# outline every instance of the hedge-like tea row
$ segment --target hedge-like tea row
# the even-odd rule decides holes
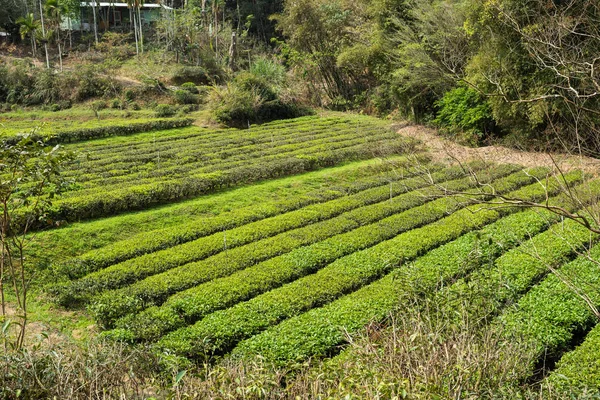
[[[317,222],[330,219],[352,210],[389,199],[390,195],[397,196],[406,192],[410,187],[398,186],[392,192],[387,185],[323,203],[314,204],[294,211],[254,222],[227,231],[214,233],[164,250],[144,255],[109,267],[87,276],[66,286],[62,303],[67,304],[77,299],[81,300],[98,291],[119,287],[178,266],[202,259],[223,251],[228,250],[223,256],[229,259],[241,261],[240,257],[244,258],[259,251],[256,246],[239,250],[234,248],[290,231],[287,235],[274,237],[260,246],[266,248],[266,254],[281,251],[296,242],[302,243],[302,240],[311,240],[311,226],[299,231],[298,229]],[[423,197],[414,192],[411,196],[403,196],[394,203],[398,207],[409,208],[424,201]],[[369,212],[373,206],[330,222],[334,229],[343,229],[339,221],[345,221],[355,214]],[[422,179],[417,178],[405,183],[419,187],[425,183]],[[236,258],[232,252],[241,253]],[[326,230],[327,224],[320,224]],[[183,269],[190,269],[186,265]]]
[[[80,278],[86,274],[132,258],[185,243],[218,232],[234,228],[263,219],[294,211],[313,204],[326,202],[384,185],[389,185],[392,189],[387,189],[388,197],[400,189],[415,189],[428,183],[424,177],[411,177],[411,172],[397,165],[397,174],[387,174],[383,176],[361,177],[358,173],[347,177],[336,175],[336,186],[312,193],[310,197],[302,194],[303,186],[297,189],[292,199],[287,198],[277,201],[261,202],[260,206],[255,206],[234,210],[228,213],[211,217],[197,217],[184,224],[173,227],[141,233],[132,237],[86,253],[76,258],[69,260],[58,268],[72,279]],[[458,177],[464,174],[461,168],[455,167],[438,172],[440,166],[430,166],[431,178],[435,183]],[[388,169],[380,168],[383,173]],[[344,182],[345,178],[352,181]]]
[[[504,331],[509,339],[513,336],[522,337],[533,344],[537,352],[536,357],[555,357],[565,350],[576,334],[590,330],[598,321],[588,304],[570,287],[560,279],[565,279],[585,294],[594,306],[600,305],[600,267],[596,261],[592,261],[586,256],[581,256],[570,263],[565,265],[558,270],[561,278],[554,274],[550,275],[520,299],[515,309],[509,310],[499,321],[504,327]],[[589,256],[594,260],[600,259],[600,245],[591,249]],[[531,363],[532,373],[537,359],[522,360]]]
[[[187,135],[187,130],[182,134],[186,139],[177,140],[178,136],[171,136],[169,141],[157,144],[153,141],[147,141],[156,135],[144,134],[141,143],[136,136],[128,141],[124,141],[120,146],[107,149],[100,147],[94,149],[92,154],[87,155],[76,164],[78,170],[68,171],[73,174],[82,175],[97,172],[107,172],[110,168],[121,169],[154,160],[159,152],[166,164],[175,159],[181,159],[193,161],[208,160],[214,158],[218,160],[240,156],[239,159],[246,157],[248,153],[268,150],[280,147],[293,151],[295,143],[325,143],[329,139],[334,142],[346,139],[389,134],[389,130],[377,125],[367,127],[359,133],[349,127],[342,126],[335,128],[330,132],[325,127],[314,132],[296,134],[294,130],[282,132],[263,133],[255,137],[240,136],[238,132],[222,132],[220,136],[214,137],[199,130],[196,135]],[[89,151],[83,146],[80,150],[85,153]],[[82,146],[73,146],[76,151]],[[222,157],[218,157],[220,153],[224,153]]]
[[[292,157],[261,164],[253,164],[224,171],[190,176],[180,179],[166,180],[140,185],[125,184],[111,187],[100,196],[96,193],[56,201],[47,214],[50,219],[56,220],[75,221],[117,214],[122,212],[143,209],[152,206],[211,192],[215,190],[260,180],[311,171],[316,169],[335,165],[343,161],[360,160],[371,158],[376,154],[382,156],[406,153],[408,144],[404,139],[385,142],[385,148],[381,148],[382,143],[367,143],[339,150],[335,152],[325,151],[301,157]]]
[[[165,179],[173,180],[201,174],[224,174],[241,169],[259,169],[265,165],[271,165],[283,162],[284,163],[304,158],[311,154],[325,154],[330,158],[345,153],[349,150],[354,150],[365,147],[365,141],[360,139],[354,139],[335,145],[329,144],[323,144],[285,153],[277,153],[271,156],[265,157],[258,154],[248,159],[203,165],[198,168],[193,164],[185,164],[164,168],[155,169],[154,162],[145,167],[150,169],[145,172],[132,172],[128,175],[119,176],[105,179],[98,179],[85,183],[86,188],[65,193],[66,198],[96,193],[98,183],[108,190],[128,184],[142,185]],[[389,143],[392,149],[410,149],[408,142],[397,139],[392,140],[384,139],[372,142],[369,146],[372,150]],[[400,147],[401,142],[405,144],[404,148]]]
[[[171,228],[185,224],[208,225],[216,228],[212,233],[236,227],[260,219],[295,210],[307,205],[323,202],[351,194],[389,182],[395,175],[395,170],[409,169],[406,177],[421,173],[401,156],[395,156],[384,161],[373,159],[345,164],[300,175],[270,180],[184,201],[142,211],[90,221],[85,221],[60,228],[36,233],[37,241],[43,248],[35,246],[29,249],[35,253],[39,263],[46,265],[52,261],[52,268],[57,270],[56,278],[49,287],[58,281],[69,280],[69,275],[61,268],[61,264],[76,265],[72,261],[81,255],[96,249],[104,249],[109,257],[113,245],[118,247],[130,240],[131,248],[135,239],[144,240],[155,232],[167,231]],[[75,274],[71,279],[80,278],[76,274],[85,271],[85,265],[74,269]],[[223,222],[220,227],[211,223],[215,218]],[[435,171],[437,166],[429,167]]]
[[[118,327],[130,329],[133,339],[154,340],[171,330],[178,328],[195,321],[210,313],[220,309],[226,308],[306,275],[344,255],[349,251],[357,251],[361,248],[350,248],[353,243],[363,243],[358,240],[361,236],[381,235],[381,228],[374,224],[375,228],[365,226],[351,232],[331,238],[308,247],[295,250],[288,254],[274,258],[222,279],[218,279],[174,295],[160,308],[151,308],[141,313],[132,315],[117,323]],[[525,231],[530,224],[532,230],[541,229],[547,223],[534,213],[529,219],[524,218],[526,225],[518,232]],[[477,235],[469,235],[468,244],[464,243],[457,249],[468,248],[467,253],[471,253],[473,243],[477,240]],[[505,237],[502,246],[496,245],[494,250],[506,247],[513,235],[509,232],[500,231]],[[410,210],[396,223],[399,229],[411,220]],[[464,257],[460,252],[450,253],[450,257]],[[424,211],[415,209],[417,215]],[[506,224],[502,228],[511,227]],[[486,245],[482,240],[482,246]]]
[[[557,364],[556,368],[546,380],[554,390],[554,395],[564,393],[564,398],[577,398],[584,393],[590,395],[597,394],[600,390],[600,324],[597,324],[595,328],[590,331],[585,338],[584,342],[571,352],[565,354]]]
[[[353,234],[340,239],[349,242],[343,246],[333,240],[332,246],[339,246],[350,252],[355,251],[353,245],[358,239],[359,244],[354,244],[359,249],[372,245],[401,231],[415,226],[413,221],[423,220],[428,222],[437,219],[458,206],[454,199],[440,199],[428,207],[411,208],[428,201],[421,192],[403,195],[392,201],[359,208],[327,221],[285,233],[272,238],[234,249],[193,264],[188,264],[152,277],[116,292],[108,292],[94,301],[91,309],[97,320],[105,326],[110,326],[114,317],[134,312],[153,304],[160,303],[169,295],[209,280],[228,275],[236,271],[277,255],[288,252],[297,247],[317,242],[347,231],[361,227]],[[116,274],[132,274],[132,268],[121,268],[117,270],[112,267],[102,271],[103,280],[113,284]],[[387,218],[376,226],[360,227],[410,208],[411,210],[399,215],[396,219],[409,222],[399,223],[391,230],[386,227],[392,223]],[[469,179],[465,179],[447,184],[451,187],[465,188],[470,185]],[[147,268],[148,263],[144,262],[136,269]],[[532,179],[519,172],[522,179]],[[502,167],[493,173],[501,174]],[[95,279],[99,274],[90,275]],[[513,169],[507,166],[504,171]],[[431,193],[440,193],[434,189]],[[77,285],[77,292],[82,290]]]
[[[468,231],[481,227],[499,218],[499,212],[491,210],[473,212],[474,208],[468,208],[456,212],[447,217],[425,226],[401,234],[392,239],[365,250],[341,258],[315,273],[222,311],[213,312],[192,326],[180,329],[165,336],[157,344],[158,348],[193,357],[226,352],[238,342],[286,319],[327,303],[376,279],[396,266],[416,257],[444,243],[455,239]],[[531,191],[540,194],[539,185],[533,185]],[[122,334],[127,338],[127,332],[117,331],[114,336]]]
[[[207,354],[226,352],[241,340],[254,335],[286,319],[327,303],[378,278],[403,260],[407,261],[469,230],[485,225],[498,216],[496,212],[490,211],[474,214],[460,211],[444,219],[423,228],[415,229],[374,247],[342,258],[313,274],[222,311],[218,311],[209,315],[192,326],[180,329],[164,337],[158,343],[158,347],[177,354],[197,358]]]
[[[442,284],[491,262],[502,253],[548,227],[549,222],[560,219],[556,215],[547,211],[533,211],[529,210],[505,217],[477,232],[469,233],[452,242],[433,250],[414,262],[375,283],[325,306],[285,321],[270,329],[239,344],[234,352],[236,356],[250,357],[259,354],[267,360],[279,364],[300,361],[312,356],[321,356],[329,354],[336,346],[344,343],[347,335],[361,328],[374,319],[381,319],[401,304],[403,299],[413,299],[416,295],[432,293]],[[568,196],[558,196],[550,200],[553,205],[568,206]]]
[[[125,125],[110,125],[92,128],[85,128],[74,130],[67,130],[54,133],[49,136],[34,134],[31,137],[35,140],[42,140],[49,145],[54,145],[62,143],[69,143],[89,140],[113,136],[122,136],[135,134],[143,132],[172,129],[186,127],[192,125],[195,119],[187,118],[179,119],[167,119],[151,120],[147,122],[138,122]],[[22,137],[22,135],[17,135],[0,139],[1,143],[13,145],[17,143]]]
[[[478,271],[467,280],[460,280],[450,287],[439,294],[440,304],[446,302],[446,307],[453,308],[453,301],[460,301],[468,297],[471,301],[468,308],[469,317],[475,321],[495,315],[507,302],[514,301],[519,297],[533,284],[548,272],[548,266],[557,267],[566,262],[573,256],[577,249],[581,249],[588,245],[594,238],[588,229],[570,220],[552,225],[549,230],[534,237],[517,248],[505,254],[496,261],[494,268]]]
[[[136,338],[147,339],[154,339],[168,331],[184,325],[220,308],[224,308],[312,272],[338,258],[374,245],[395,235],[441,217],[459,206],[454,200],[440,199],[425,205],[413,208],[400,214],[395,213],[411,207],[409,203],[383,204],[377,209],[362,209],[352,215],[342,216],[357,222],[355,229],[349,232],[333,236],[309,246],[295,249],[289,253],[270,259],[227,277],[210,282],[179,293],[170,298],[162,310],[150,309],[120,323],[121,327],[126,326],[135,331]],[[138,304],[153,298],[164,298],[166,295],[202,282],[197,279],[211,270],[210,265],[219,265],[211,260],[206,260],[207,266],[202,269],[184,267],[179,271],[172,271],[152,278],[116,293],[107,293],[95,303],[113,314],[117,308],[125,309],[131,314],[139,310],[122,306],[129,303]],[[396,214],[369,225],[364,224],[391,214]],[[418,197],[408,200],[422,202]],[[308,229],[307,235],[314,234]]]
[[[305,142],[298,142],[288,145],[265,149],[256,148],[250,152],[223,159],[216,159],[212,156],[204,155],[193,146],[180,152],[178,156],[170,160],[162,158],[159,164],[157,156],[136,167],[135,163],[125,162],[120,164],[113,164],[111,171],[97,173],[94,169],[86,174],[74,176],[84,189],[96,188],[99,183],[104,186],[108,186],[133,181],[141,181],[163,177],[173,177],[202,172],[206,173],[225,170],[247,165],[251,163],[266,163],[295,156],[301,156],[318,152],[328,151],[333,152],[368,142],[367,138],[359,137],[353,133],[347,133],[340,136],[329,137]],[[396,141],[399,137],[396,133],[389,132],[369,134],[370,141],[384,144],[388,141]],[[411,141],[405,139],[406,144]]]
[[[292,139],[272,141],[265,140],[268,144],[253,143],[243,146],[235,147],[208,140],[200,146],[190,139],[178,145],[173,142],[161,147],[137,149],[118,149],[95,161],[88,161],[87,157],[79,160],[71,169],[65,172],[65,176],[76,178],[80,182],[86,182],[104,178],[114,178],[134,172],[142,172],[147,163],[155,162],[160,155],[161,168],[170,172],[169,167],[173,168],[185,164],[191,169],[196,169],[202,166],[247,159],[253,154],[259,152],[269,154],[269,150],[278,149],[278,154],[295,150],[304,142],[308,145],[339,142],[357,137],[354,132],[343,131],[338,134],[324,130],[323,132],[318,134],[292,135]]]
[[[221,132],[217,136],[204,134],[200,131],[193,135],[182,134],[183,140],[176,136],[164,143],[149,142],[142,145],[138,142],[133,142],[129,147],[127,143],[113,149],[99,148],[90,153],[88,149],[82,147],[81,151],[85,153],[85,158],[79,159],[77,163],[78,169],[66,172],[71,176],[78,176],[91,172],[98,174],[104,172],[137,164],[156,160],[158,154],[163,160],[176,159],[206,160],[213,159],[220,160],[262,149],[277,147],[324,138],[329,138],[337,136],[357,136],[354,132],[338,127],[323,127],[317,130],[306,132],[300,132],[293,130],[282,132],[263,133],[259,135],[240,135],[236,133]],[[372,132],[381,132],[383,128],[370,128],[360,133],[367,135]],[[193,154],[189,149],[194,149]]]
[[[140,134],[132,138],[112,138],[108,140],[97,140],[89,143],[70,146],[74,151],[90,151],[89,162],[100,161],[106,158],[106,155],[115,154],[120,150],[128,154],[135,154],[139,151],[148,152],[156,148],[167,149],[185,142],[192,144],[202,144],[208,142],[215,143],[219,148],[224,147],[229,143],[234,147],[249,140],[259,140],[265,137],[271,138],[275,135],[299,132],[318,132],[327,128],[340,129],[346,124],[350,122],[348,119],[335,118],[315,118],[311,121],[300,121],[282,126],[273,126],[269,124],[244,131],[240,135],[240,131],[232,129],[215,129],[197,128],[171,132],[167,131],[162,132],[160,136],[144,134]],[[369,125],[374,124],[370,120]]]

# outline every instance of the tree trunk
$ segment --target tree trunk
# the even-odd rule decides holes
[[[138,38],[138,34],[137,29],[138,31],[135,15],[135,10],[132,14],[131,9],[129,9],[130,15],[130,21],[132,24],[132,28],[133,26],[135,40],[136,48],[136,55],[140,56],[139,55],[139,49]]]
[[[229,66],[233,71],[235,68],[235,64],[237,53],[237,37],[236,32],[233,32],[232,35],[231,39],[231,43],[229,51]]]
[[[44,46],[46,58],[47,69],[50,69],[49,57],[48,50],[47,41],[44,24],[44,20],[43,13],[42,4],[41,0],[39,2],[40,9],[41,23],[41,25],[43,38],[44,42]]]
[[[60,71],[63,72],[62,54],[61,42],[59,33],[57,33],[58,47],[59,59]]]
[[[138,14],[139,34],[140,45],[140,49],[142,54],[144,53],[143,36],[143,28],[141,18],[141,13],[140,6],[138,6],[137,10]]]
[[[91,4],[92,4],[93,18],[94,29],[95,43],[97,46],[98,42],[97,21],[96,12],[96,0],[93,0]]]

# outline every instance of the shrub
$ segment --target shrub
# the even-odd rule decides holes
[[[106,102],[101,100],[97,100],[97,101],[92,102],[90,106],[94,111],[99,111],[103,110],[107,108],[107,106]]]
[[[124,95],[126,101],[131,102],[135,99],[136,95],[134,90],[130,89],[126,89],[128,90],[125,90]]]
[[[155,109],[155,113],[156,117],[162,118],[163,117],[171,117],[175,115],[177,110],[174,106],[167,104],[158,104]]]
[[[198,99],[196,95],[187,90],[174,90],[173,95],[177,104],[196,104],[198,103]]]
[[[100,74],[100,67],[96,67],[95,65],[84,65],[77,69],[74,75],[75,82],[74,83],[77,87],[75,94],[75,98],[80,101],[95,97],[101,97],[107,95],[114,95],[119,93],[122,87],[115,81],[105,75]]]
[[[188,114],[192,112],[197,111],[199,108],[197,104],[187,104],[180,107],[180,112],[184,114]]]
[[[195,84],[192,82],[187,82],[181,85],[181,89],[189,92],[193,94],[199,94],[199,91]]]
[[[111,108],[114,109],[123,109],[123,104],[121,100],[117,99],[113,99],[111,102]]]
[[[211,83],[215,78],[211,72],[204,67],[200,66],[181,66],[172,76],[170,80],[172,84],[178,85],[182,85],[185,83],[192,83],[196,85],[203,85]]]
[[[456,135],[467,134],[466,141],[470,144],[476,144],[490,134],[496,131],[496,125],[492,115],[492,110],[488,102],[477,92],[473,89],[463,86],[459,86],[445,94],[436,104],[439,110],[434,122],[452,134]]]
[[[297,105],[292,101],[283,101],[279,96],[276,89],[263,78],[248,72],[243,72],[238,75],[230,85],[214,94],[210,101],[213,114],[217,121],[230,126],[244,127],[250,123],[271,121],[271,120],[292,118],[309,114],[310,110]]]

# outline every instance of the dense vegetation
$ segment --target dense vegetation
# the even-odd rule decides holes
[[[87,310],[107,340],[86,350],[108,358],[127,351],[129,370],[150,381],[161,373],[189,371],[192,384],[208,393],[226,382],[204,378],[194,365],[204,364],[215,373],[234,374],[239,363],[265,371],[263,385],[281,368],[294,368],[296,379],[309,379],[315,368],[329,368],[333,380],[339,368],[355,358],[352,347],[322,366],[302,367],[307,360],[335,356],[350,335],[357,335],[372,320],[387,325],[389,315],[417,315],[432,303],[450,326],[460,327],[462,318],[473,321],[469,331],[497,339],[498,359],[515,360],[510,379],[484,381],[487,390],[506,390],[527,395],[520,383],[529,378],[560,394],[574,389],[565,383],[573,361],[593,354],[593,344],[583,346],[559,362],[558,372],[541,382],[535,370],[548,359],[546,374],[577,339],[598,323],[590,304],[599,304],[594,282],[597,234],[573,220],[564,220],[549,210],[524,210],[517,207],[481,209],[480,201],[507,198],[544,202],[572,213],[597,203],[598,183],[577,171],[554,177],[547,168],[524,169],[514,165],[489,165],[482,162],[452,166],[428,163],[423,147],[388,130],[386,123],[370,117],[330,114],[274,122],[244,130],[186,127],[139,133],[116,130],[110,136],[94,127],[64,147],[78,155],[63,169],[62,178],[76,182],[44,212],[45,218],[65,220],[66,227],[36,232],[36,245],[29,250],[37,265],[33,277],[38,293],[68,309]],[[594,387],[594,371],[571,377],[584,391]],[[131,381],[110,376],[116,393],[131,392]],[[31,362],[46,363],[55,356],[39,349],[30,354]],[[380,393],[414,390],[397,380]],[[298,390],[291,384],[272,386],[273,393]],[[34,394],[38,383],[21,386],[11,379],[7,388],[28,387]],[[138,363],[145,358],[160,366],[156,371]],[[27,381],[22,371],[12,369],[10,376]],[[9,352],[10,362],[20,366],[21,359]],[[135,351],[108,343],[127,342]],[[516,340],[527,352],[507,346]],[[50,140],[68,139],[58,130]],[[178,200],[186,200],[154,209],[149,207]],[[464,193],[458,197],[443,196],[450,191]],[[263,366],[251,366],[258,354]],[[375,156],[386,158],[384,163],[369,160]],[[44,379],[65,378],[60,372]],[[9,147],[13,136],[7,135],[4,145]],[[546,276],[548,268],[561,273]],[[586,295],[572,290],[572,282]],[[458,310],[456,301],[467,303]]]
[[[600,393],[599,330],[600,310],[598,176],[570,168],[525,167],[508,163],[432,161],[425,144],[399,135],[395,124],[371,115],[422,122],[439,127],[440,133],[472,146],[500,140],[512,145],[598,154],[598,62],[600,2],[387,0],[169,1],[156,21],[147,24],[143,2],[129,1],[129,26],[111,28],[109,14],[75,0],[12,0],[0,19],[0,57],[0,279],[1,309],[0,398],[567,398],[593,398]],[[92,20],[89,32],[68,30],[62,22],[83,12]]]
[[[26,104],[46,104],[57,109],[68,107],[70,102],[99,97],[114,98],[123,106],[137,95],[113,76],[115,70],[130,69],[129,57],[136,53],[139,61],[134,74],[149,91],[161,95],[170,91],[173,103],[192,105],[205,100],[205,94],[190,93],[183,87],[165,91],[167,84],[187,84],[220,86],[208,98],[216,121],[244,127],[249,123],[296,116],[306,112],[305,106],[324,106],[340,110],[354,109],[379,114],[397,113],[416,120],[434,123],[470,144],[504,137],[509,144],[545,147],[549,144],[579,151],[596,153],[598,80],[595,55],[600,47],[600,34],[598,30],[599,2],[522,2],[505,0],[483,3],[478,1],[416,0],[332,1],[317,0],[287,1],[204,1],[174,2],[175,11],[166,10],[152,28],[142,27],[143,32],[117,33],[105,30],[74,37],[55,21],[78,14],[82,7],[78,1],[52,0],[41,11],[29,1],[10,0],[13,5],[0,21],[0,26],[12,34],[12,41],[31,39],[31,52],[41,58],[42,43],[53,60],[61,63],[60,73],[19,60],[0,65],[0,102]],[[61,47],[79,55],[79,68],[62,70]],[[42,15],[46,18],[46,40],[40,40]],[[91,57],[81,50],[95,49]],[[133,1],[134,11],[142,5]]]

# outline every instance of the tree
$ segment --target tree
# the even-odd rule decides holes
[[[143,40],[143,29],[141,19],[141,12],[140,10],[144,3],[144,0],[127,0],[127,5],[130,11],[130,14],[134,30],[134,34],[136,45],[136,54],[142,53],[142,55],[144,51]],[[131,13],[132,8],[134,13]]]
[[[7,334],[3,338],[5,351],[9,346],[19,349],[23,346],[28,320],[27,300],[29,283],[31,276],[25,252],[28,244],[33,239],[29,234],[30,228],[35,224],[45,220],[45,212],[51,204],[53,197],[64,189],[67,183],[60,175],[61,168],[71,156],[60,150],[59,146],[47,147],[43,141],[35,139],[33,135],[25,135],[17,142],[13,144],[7,141],[3,142],[0,148],[0,301],[3,333],[7,333],[12,325],[17,328],[14,339]],[[13,315],[9,314],[7,297],[9,293],[15,299],[16,309]]]
[[[480,36],[486,44],[480,46],[477,54],[470,63],[467,81],[490,98],[496,120],[507,130],[529,139],[536,139],[545,144],[549,142],[566,150],[596,156],[600,153],[600,111],[600,76],[598,72],[600,44],[600,1],[596,0],[582,2],[574,0],[548,2],[541,0],[535,0],[524,3],[514,0],[496,0],[475,8],[467,24],[473,36]]]
[[[28,36],[30,36],[33,57],[36,57],[37,53],[36,40],[35,36],[36,32],[39,28],[39,22],[34,19],[34,14],[30,13],[25,17],[21,17],[15,21],[20,25],[19,31],[22,39],[24,39]]]
[[[62,59],[61,36],[61,29],[60,24],[61,24],[63,15],[65,15],[66,11],[64,5],[57,0],[47,0],[45,7],[45,11],[48,17],[49,22],[53,30],[56,34],[56,41],[58,49],[60,69],[62,73],[63,68]]]
[[[44,14],[41,0],[39,0],[40,17],[41,23],[41,27],[42,41],[43,41],[46,58],[46,64],[48,69],[50,69],[49,55],[48,50],[48,45],[49,37],[51,36],[50,32],[46,32],[46,31],[44,23]]]

